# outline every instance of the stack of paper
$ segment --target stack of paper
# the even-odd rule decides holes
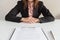
[[[16,28],[15,31],[10,40],[47,40],[47,39],[41,29],[42,28],[36,27],[37,28],[31,27],[32,28],[28,27],[30,28],[25,27],[27,28],[23,27],[21,28]]]

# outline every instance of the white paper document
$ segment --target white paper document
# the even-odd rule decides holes
[[[23,27],[21,28],[16,28],[15,31],[10,40],[47,40],[47,39],[41,29],[42,28],[36,27],[37,28],[31,27],[32,28],[28,27],[30,28],[26,27],[27,28]]]

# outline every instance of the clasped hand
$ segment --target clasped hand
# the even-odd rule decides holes
[[[21,22],[30,23],[39,23],[41,21],[37,18],[31,17],[26,17],[28,18],[24,18],[20,19],[23,21]]]

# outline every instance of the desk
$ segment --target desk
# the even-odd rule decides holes
[[[60,40],[60,20],[56,21],[58,22],[55,22],[53,29],[52,27],[52,32],[54,36],[55,40]]]
[[[10,37],[14,29],[14,28],[19,27],[25,27],[23,26],[30,27],[42,27],[46,33],[49,39],[49,40],[53,40],[51,36],[50,35],[49,31],[53,29],[55,25],[58,26],[57,24],[60,24],[60,20],[55,20],[54,22],[44,23],[40,24],[42,23],[36,23],[32,24],[22,23],[18,23],[6,21],[0,20],[0,40],[9,40]]]

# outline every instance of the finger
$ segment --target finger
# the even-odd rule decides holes
[[[33,19],[30,20],[32,21],[30,22],[35,23],[35,20]]]

